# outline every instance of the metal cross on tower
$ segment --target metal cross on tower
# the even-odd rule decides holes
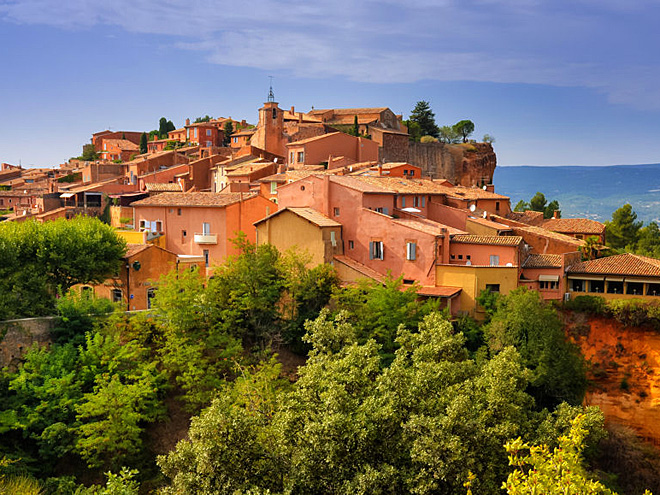
[[[269,102],[273,102],[275,101],[274,94],[272,86],[272,82],[273,76],[269,76],[270,82],[270,86],[267,101]]]

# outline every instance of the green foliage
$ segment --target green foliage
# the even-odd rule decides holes
[[[373,281],[364,280],[355,287],[349,287],[335,293],[334,303],[338,310],[346,310],[351,316],[351,322],[356,329],[358,342],[363,343],[373,338],[379,345],[383,358],[383,364],[387,365],[394,358],[394,352],[398,347],[396,336],[400,326],[411,329],[416,328],[420,321],[428,314],[438,309],[437,302],[430,299],[425,302],[420,302],[417,293],[417,285],[404,287],[402,283],[402,277],[395,279],[390,276],[385,279],[383,284]]]
[[[207,114],[203,117],[197,117],[194,121],[193,123],[205,123],[210,121],[214,117],[212,117]]]
[[[408,132],[410,141],[419,142],[423,134],[421,127],[418,122],[411,120],[405,120],[401,122],[406,126]]]
[[[529,203],[524,201],[525,200],[519,200],[519,202],[515,204],[514,211],[518,212],[522,212],[530,210],[531,208]]]
[[[168,132],[175,130],[176,128],[172,122],[168,120],[163,116],[159,121],[159,125],[158,134],[159,138],[163,139],[168,137]]]
[[[568,342],[565,338],[562,324],[554,309],[544,304],[538,293],[522,287],[499,299],[496,310],[490,322],[484,329],[491,352],[496,353],[509,346],[514,346],[519,351],[525,366],[533,372],[530,391],[541,407],[553,407],[563,401],[576,405],[581,403],[586,389],[586,380],[583,359],[575,345]]]
[[[593,314],[596,315],[600,315],[604,314],[607,306],[605,299],[599,296],[580,295],[582,296],[577,296],[564,303],[564,307],[569,310]]]
[[[473,122],[469,120],[462,120],[453,125],[454,132],[462,138],[462,142],[464,143],[468,142],[469,136],[474,132],[475,126]]]
[[[82,173],[80,172],[75,172],[77,173],[72,173],[59,178],[57,180],[58,183],[69,183],[78,182],[82,180]]]
[[[224,127],[224,131],[223,146],[229,146],[231,141],[231,136],[234,132],[234,128],[233,123],[230,119],[225,123]]]
[[[438,135],[440,141],[446,143],[456,143],[460,141],[460,134],[451,126],[441,126],[439,129],[439,137]]]
[[[484,134],[482,141],[485,143],[493,144],[496,140],[495,137],[489,134]]]
[[[647,325],[652,327],[657,330],[660,330],[660,305],[656,302],[650,302],[642,300],[634,299],[623,300],[619,299],[614,299],[607,302],[607,313],[624,325],[638,327]]]
[[[60,319],[52,331],[52,335],[56,343],[62,343],[72,342],[75,346],[83,343],[85,333],[92,330],[97,316],[109,314],[116,309],[115,305],[107,299],[95,297],[91,291],[77,291],[71,290],[64,295],[59,297],[56,302],[56,308]]]
[[[548,202],[544,194],[538,191],[531,199],[528,203],[521,199],[514,207],[514,211],[521,212],[530,210],[535,211],[542,212],[545,219],[548,219],[553,217],[555,211],[560,211],[560,206],[557,200],[553,200],[548,203]]]
[[[93,144],[90,143],[83,145],[82,154],[76,159],[84,161],[94,161],[99,159],[99,156],[95,149]]]
[[[422,136],[420,140],[421,143],[433,143],[438,142],[438,139],[432,136],[424,135],[426,136]]]
[[[125,241],[117,236],[113,228],[91,217],[78,217],[72,220],[61,219],[41,224],[31,221],[0,224],[0,319],[51,314],[54,310],[54,297],[59,289],[65,293],[72,285],[83,283],[99,283],[116,273],[120,266],[126,247]]]
[[[660,258],[660,228],[656,222],[650,222],[648,225],[640,229],[637,244],[635,250],[636,254],[638,254],[649,257]]]
[[[325,493],[329,494],[414,493],[462,493],[463,483],[473,471],[473,493],[497,493],[509,469],[501,446],[510,438],[521,436],[532,439],[537,426],[547,417],[530,412],[533,399],[525,392],[530,374],[524,367],[516,350],[509,347],[481,366],[468,358],[464,339],[439,312],[426,315],[415,334],[402,328],[397,335],[398,350],[390,368],[381,368],[379,347],[372,339],[360,345],[348,313],[341,311],[332,319],[326,310],[315,321],[307,323],[306,341],[312,345],[307,365],[299,369],[299,380],[288,390],[282,389],[272,362],[258,369],[241,371],[240,378],[215,399],[213,405],[192,421],[189,439],[180,442],[171,453],[157,460],[170,482],[163,494],[204,493]],[[543,437],[556,442],[553,432],[563,431],[561,423],[580,411],[579,407],[563,411],[560,418],[547,418]]]
[[[429,135],[434,137],[438,137],[438,128],[435,122],[435,116],[430,107],[429,102],[423,100],[417,102],[409,117],[409,122],[415,123],[419,128],[420,133],[419,137],[426,135]],[[410,125],[409,127],[409,134],[410,132]]]
[[[97,485],[87,488],[78,488],[74,495],[138,495],[139,491],[139,485],[136,479],[138,472],[136,469],[131,470],[123,466],[117,475],[110,471],[105,473],[108,479],[105,486],[102,487]]]
[[[640,230],[644,222],[636,221],[638,215],[632,210],[632,206],[627,203],[620,208],[613,212],[611,221],[605,222],[606,228],[606,244],[615,249],[624,249],[629,246],[634,248],[639,238]]]
[[[140,154],[144,154],[148,152],[148,139],[147,135],[144,131],[141,135],[140,140]]]
[[[585,416],[581,414],[573,419],[571,429],[567,435],[559,437],[559,446],[551,450],[547,445],[535,446],[525,442],[520,438],[506,443],[505,448],[509,454],[509,463],[516,468],[508,477],[506,482],[501,486],[511,495],[541,493],[550,495],[555,494],[615,494],[599,482],[591,480],[583,465],[582,454],[585,439],[589,431],[584,427]]]
[[[462,333],[466,340],[466,347],[471,353],[475,353],[485,344],[485,340],[482,326],[472,317],[466,314],[462,314],[453,322],[454,328],[457,333]]]
[[[489,322],[497,310],[499,301],[501,296],[498,292],[493,292],[487,289],[483,289],[480,293],[476,299],[477,304],[485,310],[486,316],[486,323]]]
[[[354,122],[352,127],[348,133],[349,134],[353,136],[358,137],[360,134],[358,119],[358,115],[354,115]]]

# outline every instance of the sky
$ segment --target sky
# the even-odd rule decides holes
[[[159,118],[165,116],[178,127],[199,116],[230,117],[256,123],[259,108],[266,99],[271,78],[275,96],[281,107],[308,112],[311,108],[388,107],[407,118],[418,100],[429,101],[439,125],[450,125],[467,118],[475,122],[475,139],[487,134],[494,136],[499,165],[600,165],[660,163],[660,54],[659,46],[660,0],[330,0],[255,0],[238,2],[187,0],[0,0],[0,162],[40,167],[56,166],[79,153],[92,134],[105,129],[145,131],[157,128]]]

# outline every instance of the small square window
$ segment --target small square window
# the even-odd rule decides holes
[[[459,260],[462,260],[463,259],[463,255],[461,254],[459,254],[458,257]]]
[[[333,208],[333,212],[334,216],[339,216],[340,214],[340,209],[338,207],[334,207],[336,208]]]
[[[353,240],[349,240],[348,243],[349,249],[354,249],[354,242]]]
[[[471,255],[466,255],[466,259],[469,260],[471,260]]]
[[[177,215],[180,216],[182,215],[182,210],[183,209],[179,208],[177,210]]]
[[[454,254],[450,254],[450,259],[455,259],[455,255]]]

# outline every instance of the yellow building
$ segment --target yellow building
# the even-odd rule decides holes
[[[308,252],[311,257],[310,262],[312,266],[327,263],[333,263],[333,256],[343,254],[342,231],[342,225],[311,208],[290,207],[278,211],[255,223],[257,244],[273,244],[281,253],[290,249],[295,249]]]

